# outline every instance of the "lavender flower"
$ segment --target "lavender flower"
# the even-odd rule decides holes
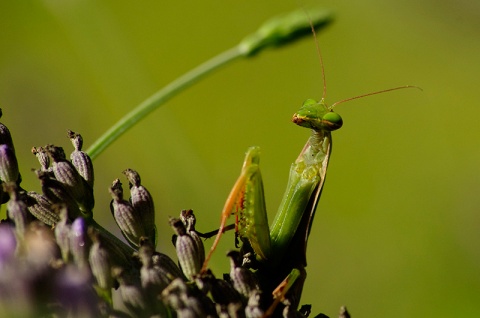
[[[32,152],[39,160],[40,168],[35,171],[42,188],[41,194],[23,189],[12,139],[7,127],[0,123],[0,204],[6,203],[7,217],[0,225],[0,307],[6,316],[138,317],[263,317],[273,300],[271,296],[266,293],[257,274],[242,263],[246,256],[236,251],[228,252],[231,262],[230,274],[221,279],[216,278],[210,270],[199,272],[206,256],[201,235],[195,228],[197,221],[192,210],[182,210],[179,218],[168,219],[176,236],[175,244],[179,266],[168,256],[155,250],[156,242],[155,209],[152,195],[141,183],[141,178],[137,171],[130,169],[123,171],[129,182],[130,199],[126,201],[120,180],[115,179],[109,190],[112,197],[111,212],[129,246],[99,225],[93,218],[93,166],[87,154],[81,150],[83,141],[80,134],[68,131],[74,148],[69,161],[62,147],[51,145],[33,148]],[[281,302],[281,309],[274,312],[285,317],[307,317],[309,310],[297,311],[288,295]],[[342,307],[341,318],[350,317],[346,309]]]

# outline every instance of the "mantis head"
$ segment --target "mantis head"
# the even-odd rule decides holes
[[[303,127],[310,128],[316,131],[331,131],[336,130],[342,127],[343,121],[340,115],[334,112],[329,108],[325,104],[323,99],[319,102],[312,99],[309,99],[304,102],[302,106],[298,112],[293,115],[292,121],[296,124]]]
[[[316,131],[333,131],[342,127],[343,123],[341,116],[333,111],[334,107],[339,104],[356,99],[378,94],[406,88],[414,88],[422,90],[419,86],[406,85],[404,86],[396,87],[348,98],[337,102],[328,107],[325,103],[323,98],[318,102],[312,99],[307,99],[298,112],[294,114],[292,121],[296,124],[303,127],[310,128]]]

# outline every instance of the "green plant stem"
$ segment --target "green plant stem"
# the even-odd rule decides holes
[[[317,8],[313,8],[309,10],[298,10],[270,19],[260,26],[259,29],[246,37],[236,46],[216,56],[185,74],[172,82],[151,96],[123,117],[113,126],[94,142],[92,146],[86,151],[93,160],[121,135],[149,114],[175,95],[217,69],[241,57],[250,57],[269,47],[280,47],[293,42],[306,35],[310,35],[312,31],[321,29],[329,24],[332,18],[332,13],[328,10]]]
[[[244,56],[245,52],[242,51],[238,45],[216,56],[195,68],[173,81],[163,88],[155,93],[140,104],[122,118],[99,138],[86,151],[93,160],[121,135],[137,123],[178,93],[187,88],[210,73],[223,66],[239,58]]]

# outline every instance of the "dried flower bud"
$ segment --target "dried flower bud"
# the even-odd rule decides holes
[[[45,148],[41,147],[33,147],[31,150],[31,151],[37,158],[41,166],[41,170],[44,171],[48,171],[50,166],[50,157],[49,157]]]
[[[82,216],[79,206],[68,191],[65,189],[64,184],[59,181],[55,179],[50,178],[50,173],[46,171],[40,170],[36,170],[35,172],[37,176],[40,181],[42,188],[43,195],[52,203],[64,203],[69,214],[69,218],[72,219]]]
[[[70,255],[70,238],[71,227],[68,223],[68,213],[67,208],[65,204],[52,205],[52,209],[57,211],[60,218],[59,222],[56,223],[54,231],[55,237],[58,245],[59,245],[63,261],[68,262]]]
[[[90,220],[89,224],[96,229],[99,233],[102,244],[105,249],[109,251],[109,256],[111,264],[115,266],[119,266],[123,268],[130,268],[132,265],[132,255],[134,251],[130,246],[126,244],[114,235],[101,226],[93,220]]]
[[[15,231],[14,227],[9,224],[5,223],[1,223],[0,226],[0,270],[4,269],[5,265],[14,260],[16,248],[17,248],[17,241],[15,235]]]
[[[209,269],[206,272],[195,277],[195,282],[199,289],[205,294],[210,292],[215,302],[221,305],[227,305],[230,303],[241,303],[242,299],[239,293],[226,281],[222,279],[217,279]]]
[[[339,318],[349,318],[351,317],[348,311],[347,310],[346,306],[341,306],[340,311]]]
[[[186,227],[187,232],[192,238],[195,244],[198,251],[199,259],[200,263],[203,264],[205,260],[205,250],[202,238],[200,237],[195,229],[196,219],[193,210],[189,209],[190,210],[182,210],[180,214],[180,218],[185,225]]]
[[[227,307],[228,316],[234,318],[246,318],[244,307],[242,303],[234,302],[236,303],[229,303]]]
[[[168,280],[168,284],[176,278],[185,278],[182,272],[173,260],[168,256],[162,253],[155,251],[153,246],[148,239],[142,237],[140,240],[141,249],[142,248],[147,245],[152,252],[151,259],[151,265],[158,268]]]
[[[153,266],[152,255],[153,257],[154,252],[152,247],[148,245],[142,245],[139,249],[138,253],[141,261],[142,265],[140,272],[140,276],[142,287],[146,289],[147,294],[157,296],[172,280],[164,273],[160,267]]]
[[[113,286],[113,279],[111,273],[111,269],[108,251],[103,247],[99,233],[93,229],[89,229],[89,235],[93,243],[90,249],[89,256],[89,261],[92,273],[96,280],[98,286],[104,290],[110,293]]]
[[[194,291],[190,289],[182,279],[176,278],[162,293],[162,299],[172,308],[177,311],[177,317],[209,317],[209,315],[215,316],[216,312],[215,308],[211,300],[200,292],[194,293]]]
[[[131,203],[142,223],[146,234],[151,243],[155,246],[156,244],[156,236],[155,214],[154,203],[151,195],[145,187],[141,185],[141,180],[139,174],[134,170],[130,169],[126,169],[123,173],[127,178],[129,182],[130,192],[130,199]]]
[[[178,278],[173,281],[168,287],[164,289],[162,293],[162,297],[163,301],[169,305],[169,306],[175,310],[178,310],[184,307],[184,299],[188,298],[187,292],[188,288],[185,283],[182,279]]]
[[[29,212],[39,220],[47,225],[52,226],[56,224],[60,219],[59,215],[52,211],[52,202],[48,200],[45,196],[32,191],[27,193],[27,204]]]
[[[14,146],[10,131],[9,130],[3,123],[0,123],[0,145],[6,144],[7,145],[11,148],[13,152],[15,152],[14,147]],[[2,111],[0,107],[0,119],[2,116]]]
[[[199,273],[202,265],[202,261],[201,263],[200,260],[199,252],[195,243],[191,236],[187,234],[186,229],[183,223],[178,219],[174,218],[170,218],[170,224],[178,237],[177,237],[175,245],[178,258],[181,268],[188,280],[192,280],[194,276]]]
[[[7,204],[7,209],[9,218],[14,221],[16,232],[19,238],[23,239],[28,215],[28,208],[26,203],[21,200],[19,191],[18,186],[14,183],[10,182],[3,185],[4,190],[10,195],[10,199]]]
[[[193,227],[193,230],[194,230],[196,222],[196,219],[193,213],[193,210],[189,209],[187,210],[182,210],[180,213],[180,219],[187,229],[187,231],[190,230],[192,230],[191,228],[189,229],[189,227]]]
[[[0,181],[6,182],[19,182],[19,171],[17,159],[14,151],[12,147],[6,144],[0,144]]]
[[[264,317],[265,312],[264,311],[261,307],[261,295],[262,295],[261,291],[257,290],[253,290],[248,299],[248,303],[245,312],[247,318],[260,318]]]
[[[123,192],[122,185],[117,178],[112,184],[111,188],[109,189],[113,199],[111,203],[111,212],[124,237],[125,237],[132,247],[138,248],[140,239],[142,236],[146,236],[141,221],[130,202],[123,199]]]
[[[74,166],[79,173],[91,188],[93,188],[94,180],[94,173],[92,161],[86,152],[82,151],[83,139],[81,135],[74,132],[68,129],[68,135],[71,140],[75,150],[71,153],[70,158]]]
[[[78,267],[81,268],[88,266],[88,252],[89,248],[87,240],[87,226],[85,221],[83,218],[79,217],[72,222],[69,238],[71,255],[73,256],[73,260]]]
[[[234,288],[242,295],[246,298],[249,298],[252,291],[259,289],[257,280],[254,273],[247,269],[241,266],[241,254],[237,251],[231,251],[226,254],[230,259],[231,270],[230,271],[230,277],[232,281]]]
[[[59,258],[60,252],[53,233],[50,228],[43,223],[36,221],[38,222],[31,222],[27,227],[25,233],[24,245],[25,249],[25,255],[28,263],[32,271],[37,270],[42,270],[50,267],[52,261]]]
[[[136,313],[140,317],[149,317],[149,311],[145,297],[140,286],[140,282],[135,280],[128,272],[120,268],[116,267],[113,270],[113,277],[118,281],[119,285],[118,290],[122,299],[123,303],[131,312]]]
[[[159,252],[155,252],[152,256],[152,265],[161,268],[166,274],[169,279],[172,280],[176,278],[183,278],[184,276],[182,272],[171,258],[165,254]]]
[[[142,286],[148,302],[155,313],[159,313],[161,317],[165,316],[167,312],[165,305],[161,302],[158,302],[158,298],[163,290],[170,284],[173,279],[162,267],[154,266],[152,259],[154,252],[153,247],[147,244],[143,244],[140,248],[138,252],[142,265],[140,272],[140,278]]]
[[[86,288],[86,286],[91,286],[93,282],[91,273],[88,267],[79,267],[69,264],[61,270],[55,283],[54,289],[57,294],[58,300],[66,310],[65,317],[101,317],[96,294],[94,288]]]
[[[46,148],[53,161],[52,170],[56,179],[61,182],[73,198],[79,205],[79,207],[86,217],[90,217],[92,213],[93,205],[94,207],[93,189],[89,188],[84,179],[80,175],[71,162],[70,162],[65,159],[65,154],[62,148],[50,145]]]

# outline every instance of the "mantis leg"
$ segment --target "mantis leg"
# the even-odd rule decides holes
[[[259,166],[259,153],[260,151],[258,147],[250,147],[247,152],[240,175],[236,181],[226,201],[222,212],[221,221],[218,233],[202,267],[202,273],[206,270],[210,259],[225,229],[227,220],[232,213],[237,215],[237,228],[238,234],[244,242],[248,242],[256,254],[259,260],[267,260],[270,256],[270,239],[262,179]]]

